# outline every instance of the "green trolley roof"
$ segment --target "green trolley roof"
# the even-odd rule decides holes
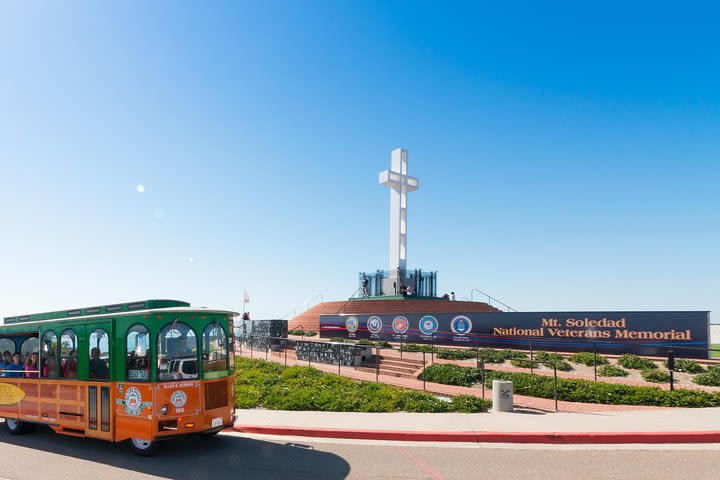
[[[121,312],[178,307],[189,307],[191,303],[176,300],[152,299],[125,303],[57,311],[8,317],[4,318],[4,325],[11,325],[16,323],[35,322],[60,319],[79,318],[104,314],[111,314]]]

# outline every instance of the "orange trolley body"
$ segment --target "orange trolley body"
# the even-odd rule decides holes
[[[60,434],[101,439],[115,442],[126,441],[135,452],[142,455],[151,453],[159,440],[194,434],[212,435],[235,423],[232,337],[234,312],[190,308],[183,302],[150,300],[143,302],[68,311],[81,313],[71,320],[64,318],[11,317],[0,330],[0,352],[7,351],[14,345],[23,358],[31,356],[36,345],[39,355],[36,378],[24,378],[29,375],[5,368],[0,375],[0,417],[4,417],[10,433],[22,433],[34,424],[46,424]],[[99,308],[100,314],[84,314],[85,309],[94,312]],[[98,378],[98,370],[108,378]],[[57,316],[57,312],[42,315]]]

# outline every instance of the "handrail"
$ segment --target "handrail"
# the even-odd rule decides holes
[[[293,317],[297,316],[297,312],[299,309],[301,313],[311,308],[310,305],[315,299],[320,298],[320,303],[323,303],[323,294],[318,294],[313,297],[292,309],[282,316],[279,317],[279,319],[285,319],[288,315],[292,314]],[[301,310],[304,306],[304,310]]]
[[[362,287],[359,287],[351,296],[348,300],[345,301],[341,307],[337,310],[336,314],[339,314],[352,299],[354,302],[355,296],[358,292],[362,290]]]
[[[484,296],[488,298],[488,304],[490,305],[491,300],[503,306],[508,309],[508,311],[518,312],[513,308],[493,297],[479,290],[480,289],[473,288],[471,291],[471,301],[474,301],[474,292],[477,292]]]

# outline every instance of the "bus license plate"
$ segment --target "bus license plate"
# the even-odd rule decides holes
[[[217,427],[221,427],[223,424],[223,419],[222,417],[212,418],[212,422],[211,426],[214,428]]]

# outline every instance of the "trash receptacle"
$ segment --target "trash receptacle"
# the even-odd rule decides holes
[[[493,400],[493,411],[502,412],[513,412],[513,384],[511,381],[499,380],[493,380],[492,384]]]

